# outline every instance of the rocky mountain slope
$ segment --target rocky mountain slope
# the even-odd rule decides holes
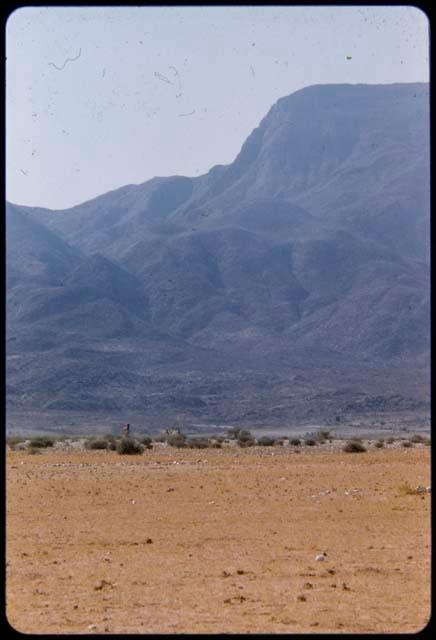
[[[411,410],[428,407],[429,295],[429,89],[427,84],[395,84],[391,85],[321,85],[308,87],[278,101],[248,138],[232,165],[215,167],[198,179],[175,176],[124,187],[67,210],[57,211],[7,204],[7,396],[9,409],[105,412],[173,417],[180,413],[193,420],[280,422],[349,412],[377,396],[385,410]]]

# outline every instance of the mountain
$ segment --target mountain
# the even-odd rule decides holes
[[[286,424],[289,420],[318,419],[372,407],[371,398],[385,398],[376,405],[389,412],[428,410],[430,312],[429,291],[429,88],[427,84],[397,84],[389,85],[320,85],[308,87],[278,101],[248,138],[232,164],[214,167],[198,178],[175,176],[123,187],[67,210],[51,210],[7,204],[7,353],[8,407],[13,410],[58,410],[173,417],[181,412],[188,420]]]

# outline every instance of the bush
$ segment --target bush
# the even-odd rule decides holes
[[[91,438],[85,442],[85,448],[89,450],[104,450],[108,448],[108,440],[104,438]]]
[[[298,446],[302,445],[301,444],[301,440],[298,438],[291,438],[293,439],[289,439],[289,445]]]
[[[422,436],[418,434],[415,434],[409,438],[410,442],[415,443],[423,443],[425,442],[425,438]]]
[[[253,437],[250,431],[246,430],[239,430],[237,437],[238,440],[241,441],[247,441],[253,438]]]
[[[386,439],[386,443],[389,444],[393,444],[395,442],[395,438],[393,437],[389,437]]]
[[[242,448],[254,446],[256,443],[255,439],[253,438],[250,439],[242,440],[243,441],[239,440],[237,442],[238,446],[239,446]]]
[[[25,441],[27,439],[26,438],[19,436],[8,436],[6,440],[7,444],[12,448],[17,444],[18,444]]]
[[[239,434],[241,431],[241,429],[236,427],[228,429],[227,434],[228,438],[233,439],[238,439]]]
[[[314,439],[321,444],[325,443],[328,439],[331,439],[331,436],[330,431],[326,430],[320,430],[315,434]]]
[[[306,438],[304,442],[306,446],[316,446],[317,443],[315,439],[311,438]]]
[[[139,442],[147,448],[149,449],[152,448],[152,440],[151,436],[147,435],[145,435],[139,439]]]
[[[382,440],[377,440],[379,441],[375,442],[374,446],[377,448],[383,448],[384,446],[384,441]]]
[[[357,440],[350,440],[344,445],[343,450],[345,452],[350,452],[354,453],[365,452],[367,451],[363,444]]]
[[[144,448],[140,443],[133,439],[128,437],[124,437],[118,442],[117,447],[117,453],[124,455],[128,455],[143,454]]]
[[[197,438],[192,438],[187,441],[187,446],[190,448],[196,448],[201,449],[208,448],[209,446],[209,442],[206,438],[196,437]]]
[[[254,446],[255,444],[255,440],[250,431],[244,430],[239,430],[237,438],[237,442],[239,446],[243,447]]]
[[[267,436],[262,436],[257,440],[257,444],[260,446],[272,446],[275,444],[275,440],[273,437]]]
[[[413,443],[411,441],[407,440],[406,440],[402,442],[402,446],[408,448],[413,447]]]
[[[39,448],[43,448],[52,447],[54,444],[54,438],[47,436],[39,436],[30,440],[30,446],[32,447]]]
[[[167,444],[170,446],[181,448],[186,446],[186,437],[184,434],[180,433],[175,433],[167,436],[166,439]]]

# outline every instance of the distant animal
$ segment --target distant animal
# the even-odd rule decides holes
[[[122,432],[124,437],[128,437],[129,435],[130,429],[130,425],[128,424],[126,424],[123,428]]]

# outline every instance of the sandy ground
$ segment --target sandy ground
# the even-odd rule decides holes
[[[430,494],[407,495],[402,486],[430,485],[430,447],[418,446],[408,449],[373,449],[363,454],[351,454],[315,447],[296,453],[288,448],[182,450],[166,449],[147,451],[142,456],[123,456],[107,451],[66,452],[52,451],[39,455],[7,451],[7,617],[13,628],[26,633],[173,633],[416,632],[426,625],[430,615]],[[324,562],[314,558],[322,552],[328,553]]]

